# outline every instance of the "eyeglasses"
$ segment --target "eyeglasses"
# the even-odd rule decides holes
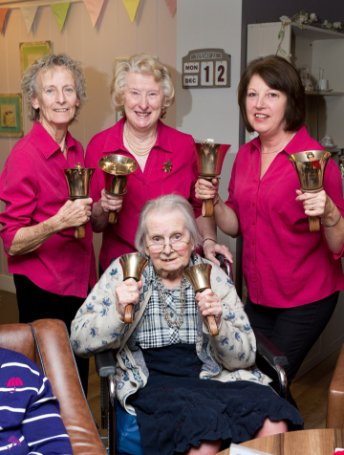
[[[160,237],[156,237],[150,240],[153,242],[148,245],[147,246],[151,252],[156,253],[161,253],[164,249],[166,245],[169,245],[171,249],[175,250],[173,251],[178,251],[183,249],[190,241],[190,236],[187,240],[184,235],[178,234],[173,234],[169,239],[167,243],[166,243],[164,238]]]

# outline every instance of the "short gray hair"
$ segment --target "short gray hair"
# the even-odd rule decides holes
[[[198,229],[195,218],[192,206],[184,197],[176,194],[168,194],[146,202],[141,212],[135,239],[135,244],[138,251],[144,254],[145,252],[147,229],[147,219],[150,214],[157,211],[163,217],[166,212],[178,211],[184,216],[186,227],[190,235],[191,240],[195,247],[201,245],[201,236]]]
[[[146,54],[138,54],[126,59],[117,59],[115,63],[113,79],[111,85],[111,95],[113,103],[117,110],[124,111],[124,93],[127,86],[127,75],[130,73],[135,73],[153,76],[154,80],[160,83],[161,85],[164,96],[164,102],[162,108],[162,115],[165,114],[167,109],[174,102],[175,91],[171,76],[167,66],[161,63],[157,57]]]
[[[48,54],[33,63],[26,71],[23,76],[21,85],[24,98],[29,110],[29,119],[34,121],[39,120],[40,113],[38,109],[33,108],[31,103],[33,98],[38,96],[37,78],[40,73],[58,66],[64,67],[72,73],[75,83],[77,96],[79,101],[79,106],[76,107],[75,119],[82,104],[86,98],[86,84],[84,75],[82,70],[80,64],[65,54]]]

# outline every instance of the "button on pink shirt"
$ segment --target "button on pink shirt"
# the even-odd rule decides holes
[[[295,135],[283,152],[278,154],[264,175],[260,179],[260,139],[256,138],[239,149],[233,168],[229,188],[229,197],[227,204],[234,209],[238,216],[243,237],[243,271],[250,299],[255,303],[271,307],[293,307],[313,302],[326,297],[338,290],[344,289],[344,279],[340,259],[331,253],[327,245],[323,232],[310,232],[307,217],[304,212],[302,203],[296,201],[296,189],[300,189],[300,183],[294,166],[288,158],[290,154],[301,151],[323,149],[320,144],[309,136],[304,126]],[[324,188],[344,216],[344,206],[342,194],[342,181],[339,169],[334,160],[330,159],[325,170],[324,181]]]
[[[6,204],[5,209],[0,215],[0,221],[2,228],[0,234],[4,243],[5,251],[9,249],[16,233],[20,228],[34,225],[46,220],[57,213],[62,206],[69,198],[68,186],[64,173],[65,168],[74,168],[77,163],[84,165],[83,147],[67,132],[66,141],[68,152],[66,161],[57,144],[37,121],[30,132],[15,144],[5,164],[4,169],[0,177],[0,199]],[[66,229],[53,235],[34,251],[24,255],[8,256],[9,269],[11,273],[24,275],[42,289],[60,295],[69,295],[83,298],[87,296],[89,283],[93,286],[96,278],[94,256],[92,244],[92,230],[89,222],[86,226],[86,237],[82,239],[74,239],[75,228]]]
[[[140,212],[145,202],[165,194],[174,193],[182,195],[191,202],[194,208],[196,217],[200,215],[200,201],[195,199],[194,186],[198,176],[196,150],[192,136],[180,132],[159,121],[157,142],[149,154],[143,173],[139,165],[134,173],[128,176],[127,185],[127,192],[124,197],[123,206],[118,215],[118,222],[114,225],[108,225],[104,232],[100,255],[100,265],[105,270],[112,260],[123,254],[135,251],[134,241]],[[99,200],[101,191],[105,184],[104,174],[98,165],[100,159],[104,156],[115,153],[133,157],[126,149],[123,143],[123,132],[124,120],[122,119],[110,128],[94,136],[87,147],[86,156],[86,165],[97,169],[91,185],[91,194],[95,202]]]

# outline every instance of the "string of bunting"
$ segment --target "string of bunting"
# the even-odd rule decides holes
[[[84,3],[93,27],[95,27],[99,19],[106,4],[106,0],[71,0],[64,2],[60,2],[52,0],[15,0],[13,1],[0,1],[0,33],[5,35],[6,25],[10,19],[11,10],[16,9],[20,9],[28,33],[30,32],[36,17],[38,9],[42,6],[50,6],[57,23],[59,30],[62,31],[65,25],[70,8],[73,3]],[[134,22],[141,0],[121,0],[131,22]],[[164,0],[172,17],[176,15],[176,4],[177,0]]]

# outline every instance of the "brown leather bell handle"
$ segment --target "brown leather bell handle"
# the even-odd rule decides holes
[[[208,315],[206,319],[209,332],[211,336],[216,336],[219,334],[219,330],[217,325],[215,317],[211,315]]]
[[[108,217],[108,222],[111,224],[116,224],[117,222],[117,212],[115,211],[110,211]]]
[[[133,304],[129,304],[125,307],[124,318],[124,322],[127,323],[132,323],[134,319],[134,309]]]
[[[308,218],[309,224],[309,228],[310,232],[316,232],[320,231],[320,218],[315,216],[311,216]]]
[[[74,235],[76,239],[80,239],[85,238],[86,232],[85,225],[81,225],[75,229],[75,231]]]
[[[214,214],[214,208],[213,199],[207,199],[202,201],[202,216],[205,217],[212,217]]]

